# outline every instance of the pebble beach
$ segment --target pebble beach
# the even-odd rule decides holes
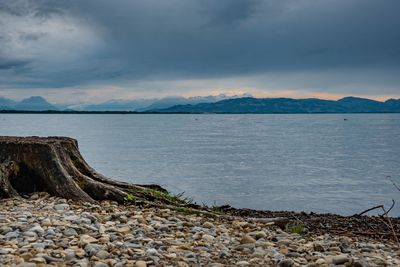
[[[272,222],[249,221],[245,218],[228,219],[224,217],[212,217],[200,214],[190,214],[174,210],[148,207],[124,206],[113,202],[105,201],[98,204],[74,202],[41,194],[34,194],[28,199],[0,199],[0,266],[93,266],[97,267],[118,266],[133,266],[137,267],[156,266],[208,266],[212,267],[225,266],[278,266],[282,267],[303,266],[400,266],[400,249],[393,240],[381,240],[334,235],[328,233],[320,235],[294,233],[278,227]]]

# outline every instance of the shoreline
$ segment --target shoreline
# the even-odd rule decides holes
[[[301,222],[310,233],[315,234],[323,234],[327,233],[371,238],[379,240],[394,239],[391,229],[387,227],[387,223],[386,218],[376,215],[354,215],[348,216],[332,213],[299,212],[295,211],[280,211],[258,210],[243,208],[236,208],[228,206],[225,206],[227,210],[231,212],[231,214],[244,217],[271,218],[284,217],[290,220]],[[400,238],[400,217],[390,217],[391,222],[397,229],[397,237]]]
[[[344,216],[329,214],[257,211],[244,209],[235,209],[225,206],[225,210],[220,210],[221,216],[207,216],[207,214],[191,213],[186,210],[176,210],[147,206],[119,205],[115,202],[103,201],[99,204],[81,203],[50,196],[42,193],[34,194],[28,199],[0,199],[0,264],[11,266],[44,266],[48,264],[55,266],[94,266],[98,267],[115,266],[134,266],[138,267],[151,266],[281,266],[328,266],[332,265],[359,266],[374,266],[379,265],[400,266],[400,248],[389,237],[368,236],[330,231],[328,225],[336,226],[345,225]],[[304,220],[305,232],[299,233],[301,229],[283,229],[279,222],[254,220],[248,218],[275,218],[295,216],[289,220]],[[352,224],[353,229],[372,221],[377,222],[379,218],[360,216]],[[393,222],[397,226],[400,222],[397,217]],[[323,222],[325,226],[315,227]],[[358,219],[359,225],[353,224]]]

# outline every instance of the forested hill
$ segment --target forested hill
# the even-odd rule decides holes
[[[203,103],[192,105],[178,105],[163,109],[150,110],[153,112],[166,113],[392,113],[400,113],[400,99],[390,99],[384,102],[377,101],[369,99],[353,97],[346,97],[336,101],[332,100],[325,100],[312,98],[308,99],[276,98],[260,98],[244,97],[246,98],[229,99],[220,101],[213,103]]]

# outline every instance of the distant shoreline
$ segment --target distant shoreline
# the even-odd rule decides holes
[[[136,114],[140,115],[145,114],[196,114],[200,115],[223,114],[230,114],[234,115],[247,114],[304,114],[400,114],[400,112],[267,112],[263,113],[251,112],[239,112],[235,113],[233,112],[159,112],[151,111],[147,112],[129,111],[63,111],[51,110],[41,111],[19,110],[0,110],[0,114]]]

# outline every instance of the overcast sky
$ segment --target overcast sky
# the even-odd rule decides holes
[[[249,93],[261,97],[276,96],[336,98],[347,95],[363,96],[380,99],[400,96],[400,0],[266,0],[142,0],[84,0],[52,1],[0,0],[0,96],[19,98],[35,95],[41,95],[55,102],[62,103],[96,102],[111,99],[122,99],[160,97],[170,95],[204,95],[224,93],[230,94]]]

